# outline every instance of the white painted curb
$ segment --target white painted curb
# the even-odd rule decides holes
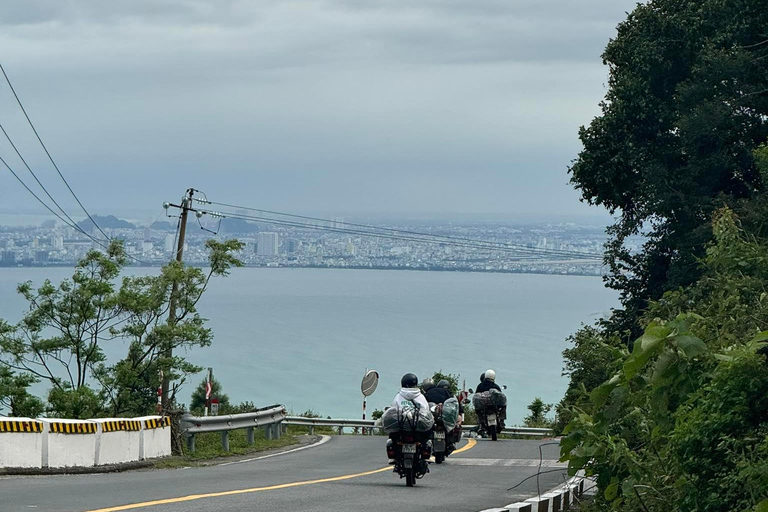
[[[560,512],[570,509],[572,504],[585,493],[585,482],[590,481],[582,475],[578,475],[568,480],[565,484],[557,487],[546,492],[540,496],[528,499],[523,502],[517,502],[498,508],[487,509],[480,512]]]

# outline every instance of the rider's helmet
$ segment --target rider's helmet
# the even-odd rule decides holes
[[[450,385],[448,381],[444,379],[443,379],[439,381],[437,385],[438,388],[442,388],[448,390],[450,386]]]
[[[407,373],[402,377],[401,382],[401,386],[404,388],[416,388],[418,385],[418,379],[416,375],[412,373]]]
[[[486,379],[488,379],[492,381],[496,381],[495,380],[496,375],[494,370],[490,369],[486,371],[484,375]]]
[[[434,387],[433,379],[429,378],[426,378],[422,381],[421,386],[422,390],[425,392],[430,389]]]

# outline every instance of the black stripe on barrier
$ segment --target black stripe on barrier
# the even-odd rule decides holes
[[[145,429],[151,429],[162,428],[170,426],[170,418],[166,416],[164,417],[155,419],[155,418],[145,420]]]
[[[42,432],[42,422],[31,420],[0,420],[0,432],[17,433],[38,433]]]
[[[102,423],[102,432],[129,431],[139,431],[141,428],[141,424],[139,421],[129,420],[116,420],[112,421],[107,421]]]
[[[65,434],[91,434],[96,432],[97,424],[95,423],[66,423],[52,422],[50,425],[50,432]]]

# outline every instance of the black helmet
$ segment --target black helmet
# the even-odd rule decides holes
[[[439,381],[437,385],[438,388],[442,388],[448,390],[450,386],[450,385],[448,381],[444,379],[443,379]]]
[[[418,379],[416,375],[412,373],[407,373],[402,377],[401,382],[401,386],[404,388],[414,388],[418,386]]]
[[[422,390],[425,392],[430,389],[434,387],[434,384],[432,379],[430,378],[426,378],[422,381],[421,386]]]

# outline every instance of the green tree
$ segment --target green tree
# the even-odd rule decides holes
[[[564,366],[562,375],[570,378],[569,385],[563,398],[556,407],[556,430],[561,431],[572,418],[571,411],[576,407],[582,407],[589,399],[591,391],[613,376],[620,367],[619,363],[626,351],[619,336],[613,335],[603,326],[584,326],[567,340],[574,346],[563,351]]]
[[[525,426],[535,428],[549,428],[554,424],[554,420],[547,418],[547,414],[552,410],[553,404],[546,404],[537,396],[527,407],[530,412],[530,415],[524,418],[523,422]]]
[[[204,409],[206,402],[207,377],[205,377],[195,389],[191,396],[190,407],[190,411],[195,412],[200,412]],[[218,398],[220,409],[227,409],[230,405],[228,395],[223,393],[223,388],[220,382],[214,377],[211,381],[211,398]]]
[[[98,415],[101,409],[95,402],[88,389],[88,379],[96,365],[105,360],[102,344],[113,337],[110,331],[119,321],[121,309],[116,300],[114,281],[118,276],[125,262],[125,254],[121,242],[112,242],[105,253],[91,251],[79,261],[71,280],[65,280],[55,287],[48,279],[38,289],[33,289],[31,281],[18,285],[18,292],[29,302],[29,311],[15,327],[0,321],[0,364],[10,369],[21,371],[48,382],[52,387],[48,400],[52,410],[81,411]],[[81,399],[86,402],[78,404]]]
[[[243,266],[234,254],[244,246],[237,240],[218,241],[209,239],[205,244],[209,252],[209,267],[207,271],[197,267],[188,267],[174,261],[163,267],[159,276],[124,277],[117,299],[123,315],[123,322],[111,330],[113,335],[129,342],[128,356],[113,365],[100,364],[93,373],[98,379],[109,402],[110,415],[116,416],[127,413],[146,414],[155,410],[156,392],[161,383],[161,373],[171,380],[169,403],[174,404],[179,390],[189,376],[200,372],[202,368],[188,362],[181,354],[195,347],[209,346],[213,338],[212,331],[205,326],[205,320],[197,310],[197,305],[213,277],[228,275],[232,267]],[[175,288],[177,309],[174,322],[170,324],[166,321],[171,301],[171,293]],[[175,355],[169,359],[166,355],[169,347]]]
[[[40,415],[44,410],[44,405],[42,401],[28,392],[28,387],[37,381],[32,375],[26,374],[17,374],[6,367],[0,366],[0,412],[4,409],[8,411],[10,416],[19,417],[30,417],[34,418]]]
[[[753,152],[768,137],[768,45],[768,11],[763,0],[720,1],[653,0],[638,5],[618,28],[618,34],[607,46],[602,57],[609,70],[608,91],[601,105],[602,113],[579,133],[584,148],[570,169],[571,181],[589,204],[602,205],[619,218],[609,230],[606,258],[610,271],[607,285],[620,291],[623,309],[615,314],[611,322],[628,342],[642,329],[636,321],[651,300],[661,299],[664,292],[694,283],[698,276],[698,259],[704,256],[704,248],[712,236],[709,220],[715,210],[724,205],[736,206],[763,193],[766,184]],[[647,240],[640,253],[632,253],[625,243],[629,237],[643,233]]]
[[[442,373],[442,369],[433,374],[432,378],[435,385],[436,385],[442,380],[446,380],[449,384],[449,391],[452,396],[456,396],[459,391],[459,381],[460,375],[447,373],[447,374]]]
[[[747,235],[730,209],[722,209],[712,222],[715,241],[708,247],[697,283],[669,293],[649,305],[642,336],[635,341],[632,351],[619,356],[616,373],[589,393],[588,399],[571,408],[571,417],[560,449],[572,472],[581,469],[598,479],[598,510],[724,512],[734,510],[749,510],[765,498],[768,481],[768,365],[762,352],[768,345],[768,306],[765,301],[768,291],[768,242]]]
[[[233,254],[243,247],[237,240],[218,241],[209,240],[206,245],[209,251],[209,267],[208,271],[174,262],[164,266],[158,276],[125,277],[117,284],[125,262],[125,254],[121,242],[112,242],[106,252],[90,251],[77,265],[73,277],[55,286],[48,280],[35,290],[29,282],[19,285],[18,290],[29,303],[29,311],[15,327],[0,319],[0,367],[50,383],[48,409],[50,415],[77,418],[101,416],[138,415],[154,412],[161,371],[173,381],[171,400],[175,400],[179,388],[189,375],[199,372],[200,368],[187,362],[181,354],[192,347],[210,345],[213,336],[196,308],[212,277],[227,275],[231,267],[242,264]],[[128,352],[125,358],[111,365],[105,360],[104,345],[118,341],[127,342]],[[167,320],[172,290],[176,290],[176,321],[170,324]],[[164,356],[171,347],[176,355],[170,358]]]

